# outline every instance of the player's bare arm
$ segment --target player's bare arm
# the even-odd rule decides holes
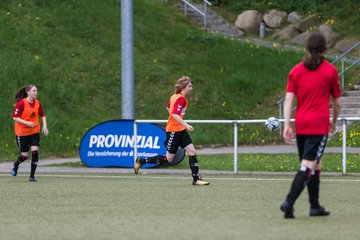
[[[35,127],[36,125],[36,123],[28,121],[26,121],[22,119],[19,117],[13,117],[13,120],[22,124],[26,125],[30,127]]]
[[[47,136],[49,132],[47,126],[46,117],[44,116],[41,118],[42,120],[43,125],[42,132],[45,136]]]
[[[287,140],[293,139],[294,137],[294,136],[290,121],[291,117],[292,107],[295,96],[295,94],[293,93],[288,92],[286,94],[284,106],[284,120],[285,118],[284,126],[284,130],[283,137]]]
[[[330,132],[336,131],[335,130],[336,126],[336,122],[341,110],[341,97],[337,97],[339,98],[334,98],[333,101],[333,106],[334,104],[333,111],[333,116],[331,120],[330,118]]]
[[[172,116],[173,118],[185,127],[185,128],[191,132],[194,131],[194,128],[180,117],[180,115],[176,114],[173,113]]]

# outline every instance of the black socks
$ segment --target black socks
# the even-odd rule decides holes
[[[16,160],[14,164],[14,168],[18,169],[18,168],[20,164],[28,159],[29,158],[22,155],[20,155],[17,160]]]
[[[308,186],[308,190],[309,200],[311,207],[311,209],[318,209],[320,208],[319,199],[319,194],[320,176],[320,170],[315,170],[313,174],[311,174],[309,179]]]
[[[303,190],[308,183],[310,177],[311,171],[310,169],[305,166],[302,166],[299,170],[294,178],[290,191],[287,196],[287,199],[286,199],[290,205],[291,206],[293,206],[296,200],[300,195]]]
[[[156,156],[155,156],[147,158],[141,158],[137,161],[140,162],[142,164],[148,164],[146,163],[153,164],[164,164],[168,162],[166,156],[158,155]],[[199,172],[198,159],[197,161],[196,155],[192,156],[189,156],[189,164],[192,174],[194,181],[198,180],[199,178],[198,174]]]
[[[290,190],[289,194],[288,194],[286,199],[288,203],[292,206],[293,206],[296,200],[300,195],[306,185],[308,189],[309,201],[311,210],[312,209],[319,209],[320,207],[319,200],[319,196],[320,174],[320,170],[311,171],[309,168],[303,167],[298,171],[298,172],[295,177]]]
[[[193,180],[195,181],[199,179],[198,172],[199,172],[199,168],[198,161],[196,157],[196,155],[192,156],[189,156],[189,163],[192,174]]]
[[[34,151],[32,151],[32,157],[31,168],[30,177],[34,177],[38,162],[38,151],[36,150]]]
[[[142,158],[138,161],[142,164],[147,164],[145,163],[154,164],[160,164],[162,165],[166,163],[167,161],[168,163],[166,156],[158,155],[155,156],[147,158]]]

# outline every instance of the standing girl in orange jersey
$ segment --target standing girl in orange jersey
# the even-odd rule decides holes
[[[169,117],[166,126],[166,139],[165,143],[167,151],[166,152],[166,156],[159,155],[147,158],[137,158],[134,168],[135,175],[137,174],[142,165],[147,163],[154,164],[163,164],[167,162],[171,162],[174,158],[179,147],[179,146],[185,149],[189,157],[189,163],[193,179],[193,185],[209,185],[209,183],[199,178],[198,171],[199,173],[198,161],[196,157],[196,151],[191,139],[186,130],[191,132],[195,129],[183,119],[188,105],[188,101],[186,97],[192,90],[192,86],[193,82],[190,77],[182,76],[175,85],[175,93],[171,97],[166,107],[169,113]]]
[[[43,125],[42,129],[42,133],[46,136],[48,135],[48,131],[47,126],[45,115],[41,105],[37,98],[38,91],[36,86],[31,84],[22,88],[16,93],[15,98],[16,105],[12,116],[15,122],[15,127],[16,141],[21,153],[17,160],[15,161],[14,166],[11,172],[13,176],[17,175],[19,165],[23,162],[29,158],[29,150],[31,150],[32,159],[31,166],[29,181],[36,182],[35,173],[37,167],[39,155],[40,135],[40,130],[39,117],[41,118]]]

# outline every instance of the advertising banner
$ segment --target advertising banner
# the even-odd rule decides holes
[[[137,123],[137,137],[135,141],[134,136],[134,121],[130,120],[113,120],[101,123],[88,130],[81,141],[79,152],[82,162],[89,167],[119,167],[134,168],[134,143],[137,143],[137,157],[150,157],[156,155],[165,155],[166,149],[164,143],[166,136],[163,127],[154,124],[146,123]],[[155,164],[145,164],[143,168],[153,167]]]

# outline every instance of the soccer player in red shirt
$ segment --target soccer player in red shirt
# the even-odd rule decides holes
[[[309,35],[306,41],[305,45],[308,55],[304,57],[303,61],[297,64],[289,73],[284,106],[284,115],[285,121],[283,137],[287,140],[293,139],[295,134],[291,126],[290,121],[293,103],[296,96],[297,102],[297,106],[295,116],[296,139],[300,161],[300,168],[295,176],[286,200],[282,203],[280,208],[284,213],[284,218],[294,218],[293,210],[293,204],[307,185],[308,190],[310,206],[309,216],[326,216],[331,213],[319,205],[319,191],[321,164],[321,158],[323,154],[329,133],[334,131],[336,127],[336,122],[340,112],[341,106],[341,92],[337,70],[334,66],[324,59],[323,55],[326,50],[326,40],[320,32],[314,32]],[[332,99],[333,105],[333,114],[330,119],[330,99]]]
[[[189,163],[193,179],[193,185],[209,185],[210,183],[199,178],[198,171],[199,173],[198,161],[196,157],[196,151],[191,139],[186,130],[191,132],[195,129],[183,119],[185,115],[188,104],[186,97],[192,90],[192,86],[193,82],[191,78],[186,76],[184,76],[179,79],[175,85],[175,93],[171,97],[166,107],[169,113],[169,117],[166,126],[166,139],[165,143],[167,151],[166,152],[166,156],[159,155],[148,158],[137,158],[134,168],[135,174],[138,174],[139,170],[143,164],[147,163],[156,164],[163,164],[167,162],[171,162],[174,158],[179,147],[183,147],[189,156]]]
[[[48,132],[46,120],[43,109],[40,103],[37,99],[37,87],[34,85],[27,85],[21,89],[17,92],[15,98],[16,104],[15,109],[12,116],[15,122],[15,127],[16,141],[21,153],[14,165],[11,172],[13,176],[17,175],[19,165],[23,162],[28,159],[29,151],[31,148],[32,158],[30,176],[29,181],[36,182],[35,173],[37,167],[38,161],[38,153],[40,142],[40,131],[39,116],[42,120],[43,126],[42,131],[45,136],[47,136]]]

